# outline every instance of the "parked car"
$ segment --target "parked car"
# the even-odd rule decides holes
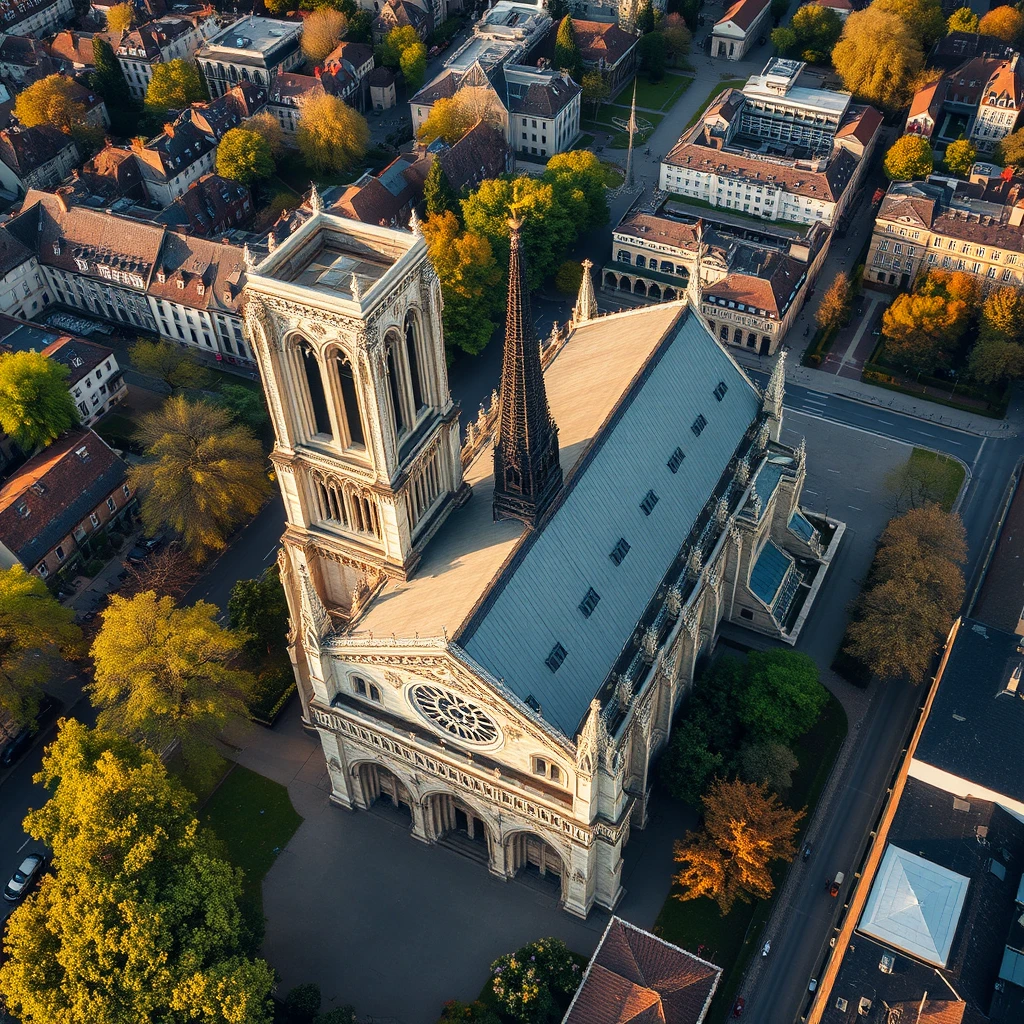
[[[130,564],[140,564],[146,560],[149,556],[158,551],[163,547],[164,541],[162,537],[158,537],[150,539],[145,539],[141,541],[132,548],[126,556],[125,561]]]
[[[735,1019],[741,1016],[745,1007],[745,997],[738,997],[733,1008],[732,1015]]]
[[[829,895],[834,898],[838,896],[841,887],[844,880],[844,873],[840,871],[836,875],[834,880],[829,883]]]
[[[43,695],[35,722],[25,726],[10,738],[6,742],[0,749],[0,767],[9,767],[21,756],[26,752],[41,727],[47,722],[54,717],[61,703],[48,695]]]
[[[818,983],[816,978],[811,978],[808,987],[808,993],[815,993]]]
[[[45,865],[45,857],[40,854],[30,854],[21,863],[4,889],[4,899],[10,902],[16,902],[26,895],[41,873]]]
[[[805,843],[802,850],[802,860],[807,861],[812,854],[812,843]]]

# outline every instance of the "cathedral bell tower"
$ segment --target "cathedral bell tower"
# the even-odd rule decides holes
[[[286,510],[282,566],[294,624],[303,622],[302,586],[312,586],[328,612],[352,617],[387,577],[404,579],[415,570],[422,549],[463,493],[457,413],[449,392],[442,333],[440,288],[421,234],[363,224],[326,214],[314,193],[312,216],[260,263],[248,262],[245,309],[246,334],[257,358],[275,432],[274,463]]]
[[[510,223],[510,247],[507,315],[500,394],[499,426],[494,448],[494,482],[493,519],[517,519],[534,528],[562,484],[557,427],[549,410],[540,356],[540,347],[534,331],[520,235],[521,222],[513,219]]]

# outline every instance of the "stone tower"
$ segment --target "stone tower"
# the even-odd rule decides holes
[[[282,563],[293,623],[306,622],[304,586],[310,586],[330,614],[353,618],[387,577],[405,579],[413,572],[425,544],[450,511],[462,489],[457,409],[450,398],[442,336],[440,288],[420,234],[352,222],[318,210],[270,255],[247,272],[246,331],[259,365],[275,431],[274,461],[287,516]]]
[[[559,458],[557,428],[549,410],[540,357],[540,347],[534,331],[518,221],[511,220],[507,316],[500,395],[499,428],[494,450],[494,487],[493,510],[495,519],[518,519],[531,527],[535,526],[561,485],[562,473]]]

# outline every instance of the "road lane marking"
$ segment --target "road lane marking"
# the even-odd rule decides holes
[[[819,493],[817,492],[809,489],[805,487],[804,489],[804,493],[816,495]]]
[[[878,417],[877,422],[887,425],[894,425],[894,421],[889,421],[879,418]]]
[[[275,543],[275,545],[264,557],[263,561],[265,561],[275,554],[277,550],[279,545]]]
[[[16,852],[19,853],[31,842],[31,837],[29,837],[21,845]]]
[[[839,470],[829,468],[827,471],[834,474],[839,474],[842,472]]]
[[[865,493],[869,493],[871,492],[867,489],[860,487],[855,487],[857,490]]]
[[[864,510],[861,508],[856,506],[848,505],[847,507],[853,510],[860,511]]]

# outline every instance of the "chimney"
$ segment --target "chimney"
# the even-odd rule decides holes
[[[57,202],[63,212],[68,214],[70,207],[66,196],[60,192],[56,192],[56,198]]]

